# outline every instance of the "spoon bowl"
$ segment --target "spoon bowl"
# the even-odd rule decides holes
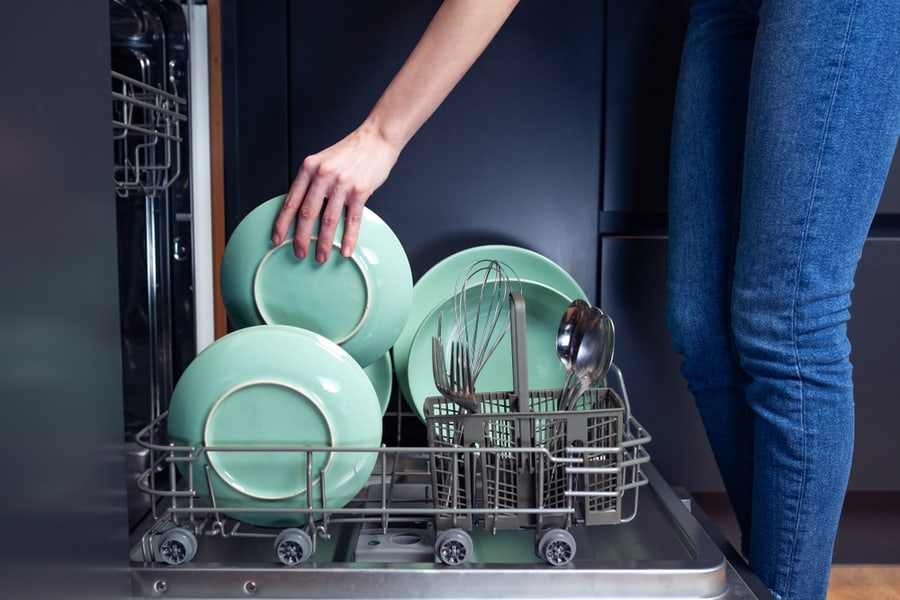
[[[570,410],[577,399],[583,392],[603,380],[606,376],[612,363],[614,351],[614,325],[612,319],[597,307],[591,307],[585,317],[585,324],[584,329],[574,353],[574,371],[573,376],[576,382],[568,392],[563,403],[563,410]]]
[[[567,371],[560,396],[560,403],[571,383],[575,369],[575,352],[587,323],[586,315],[590,312],[591,307],[587,302],[581,299],[573,300],[563,314],[559,326],[556,339],[557,354]]]

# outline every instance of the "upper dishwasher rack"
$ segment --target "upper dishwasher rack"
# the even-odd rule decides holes
[[[183,131],[187,125],[187,99],[119,73],[112,71],[113,85],[112,95],[113,105],[113,136],[115,147],[115,159],[114,176],[117,194],[124,195],[136,190],[152,196],[157,191],[168,189],[181,173],[181,145],[184,141]]]

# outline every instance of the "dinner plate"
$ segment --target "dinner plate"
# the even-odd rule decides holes
[[[370,209],[364,207],[357,246],[350,258],[342,257],[339,250],[344,224],[342,219],[335,233],[335,249],[323,265],[310,258],[300,260],[294,256],[292,242],[293,224],[283,244],[275,246],[270,242],[272,225],[284,199],[283,195],[268,200],[251,211],[236,227],[225,248],[221,268],[220,287],[226,312],[236,328],[262,324],[293,325],[321,334],[338,344],[364,367],[382,357],[392,346],[407,322],[412,299],[412,277],[408,258],[399,240],[387,224]],[[318,231],[318,220],[313,229],[313,245]]]
[[[522,281],[522,292],[525,302],[528,382],[530,390],[561,388],[567,372],[557,355],[555,340],[561,316],[571,301],[566,295],[551,287],[531,281]],[[424,406],[426,398],[440,395],[435,386],[432,367],[432,338],[436,334],[439,315],[443,312],[442,335],[445,353],[449,351],[450,343],[459,339],[455,325],[454,303],[452,297],[436,307],[423,321],[413,340],[410,350],[407,375],[410,388],[410,405],[424,423]],[[509,391],[513,390],[511,345],[507,334],[485,365],[476,381],[475,393]]]
[[[168,417],[168,432],[172,444],[196,448],[196,460],[176,463],[185,479],[193,481],[196,491],[207,498],[214,497],[223,512],[248,523],[265,526],[290,526],[304,523],[308,518],[303,514],[282,512],[229,512],[229,509],[306,508],[309,494],[313,507],[322,507],[323,492],[329,508],[344,506],[361,490],[376,460],[376,452],[306,452],[302,448],[377,448],[382,439],[380,403],[370,379],[354,359],[333,342],[318,334],[291,326],[266,325],[249,327],[227,334],[204,349],[185,369],[172,394]],[[311,464],[312,481],[307,479],[307,459]],[[207,465],[212,489],[207,484]]]
[[[383,356],[368,366],[363,369],[372,384],[377,396],[382,416],[384,415],[388,407],[393,389],[393,366],[390,352],[386,352]]]
[[[550,259],[534,251],[510,245],[484,245],[470,248],[449,256],[434,265],[417,280],[413,288],[411,305],[407,322],[394,343],[392,350],[394,368],[398,386],[407,402],[411,402],[411,393],[407,374],[412,344],[418,330],[428,315],[439,305],[452,298],[458,277],[470,264],[483,259],[495,259],[503,262],[513,269],[521,280],[539,283],[556,290],[570,301],[576,298],[587,299],[584,291],[571,275]]]

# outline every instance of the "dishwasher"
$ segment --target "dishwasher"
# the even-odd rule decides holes
[[[515,385],[513,391],[476,394],[481,410],[469,413],[444,397],[427,398],[425,409],[428,444],[421,447],[266,447],[266,451],[287,452],[302,456],[303,481],[312,482],[304,507],[246,508],[216,500],[205,455],[216,452],[250,453],[261,449],[253,446],[177,446],[166,442],[164,410],[137,435],[137,443],[146,449],[151,460],[136,485],[153,500],[151,514],[132,536],[131,572],[134,594],[139,597],[194,598],[761,598],[750,587],[689,510],[690,504],[668,487],[652,468],[647,450],[651,437],[631,413],[623,373],[612,364],[608,381],[583,393],[570,411],[557,410],[561,390],[533,390]],[[326,471],[313,472],[323,455],[336,452],[375,453],[375,466],[359,493],[345,506],[328,507],[324,495]],[[245,512],[303,515],[303,525],[282,527],[251,525],[240,518]]]
[[[397,445],[372,448],[283,448],[304,455],[310,482],[316,454],[347,451],[375,453],[375,467],[358,495],[343,507],[287,508],[306,517],[305,525],[280,528],[253,526],[240,520],[241,510],[198,493],[196,483],[209,475],[197,466],[206,452],[243,451],[248,448],[191,448],[172,445],[166,435],[167,404],[175,380],[204,342],[195,332],[195,264],[190,143],[189,40],[182,6],[173,0],[112,0],[114,134],[120,237],[120,265],[126,393],[126,434],[131,550],[128,567],[134,598],[765,598],[771,597],[687,494],[676,493],[655,470],[645,447],[651,438],[630,411],[624,375],[614,364],[608,386],[586,392],[578,411],[554,412],[560,390],[516,390],[482,395],[481,401],[497,409],[486,414],[463,414],[440,398],[430,398],[426,406],[426,445],[402,446],[398,422]],[[390,400],[399,407],[405,401],[397,389]]]

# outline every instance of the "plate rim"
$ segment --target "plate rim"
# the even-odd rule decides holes
[[[384,355],[363,369],[368,374],[370,369],[378,368],[386,371],[386,377],[384,393],[376,386],[374,380],[372,383],[381,406],[382,416],[384,416],[389,406],[393,391],[393,386],[394,370],[391,352],[387,351]]]
[[[223,474],[213,455],[217,452],[208,448],[215,448],[216,444],[209,444],[210,432],[210,422],[216,409],[230,396],[240,390],[256,385],[272,385],[282,387],[295,392],[314,405],[327,425],[329,442],[325,447],[333,447],[335,438],[333,425],[327,413],[321,405],[321,401],[313,394],[309,393],[297,386],[278,381],[261,379],[246,382],[233,386],[215,400],[206,415],[203,428],[203,445],[206,450],[207,459],[210,466],[224,483],[240,493],[252,498],[262,500],[286,500],[307,493],[309,489],[314,487],[331,468],[335,452],[329,452],[325,465],[320,468],[316,476],[311,482],[307,481],[304,487],[296,492],[280,495],[265,495],[249,491],[247,487],[236,482],[230,477]]]
[[[363,281],[365,289],[365,301],[362,312],[358,322],[349,332],[339,339],[329,338],[337,344],[341,345],[355,336],[364,325],[369,316],[372,302],[372,285],[366,270],[355,252],[348,258],[352,260]],[[265,264],[271,256],[286,246],[292,244],[291,238],[268,250],[258,262],[253,277],[253,288],[252,295],[255,307],[257,312],[265,324],[286,324],[271,320],[263,308],[264,300],[264,295],[259,293],[260,278]],[[317,240],[319,236],[312,236],[311,240]]]
[[[412,300],[407,323],[392,347],[394,370],[400,391],[409,404],[411,394],[408,379],[408,371],[409,353],[418,330],[424,320],[453,293],[453,284],[439,284],[434,280],[452,273],[454,282],[464,267],[476,260],[484,258],[497,258],[511,264],[510,259],[491,255],[492,252],[504,252],[514,254],[517,260],[524,260],[545,266],[559,279],[550,284],[535,280],[527,275],[523,275],[523,269],[517,262],[511,265],[519,275],[521,282],[529,281],[549,286],[568,296],[570,301],[578,297],[588,300],[587,295],[575,279],[556,262],[540,253],[525,247],[508,244],[486,244],[463,249],[440,260],[427,270],[413,285]],[[446,289],[449,285],[449,292],[435,302],[434,297],[439,294],[433,291],[433,287],[441,287]]]

